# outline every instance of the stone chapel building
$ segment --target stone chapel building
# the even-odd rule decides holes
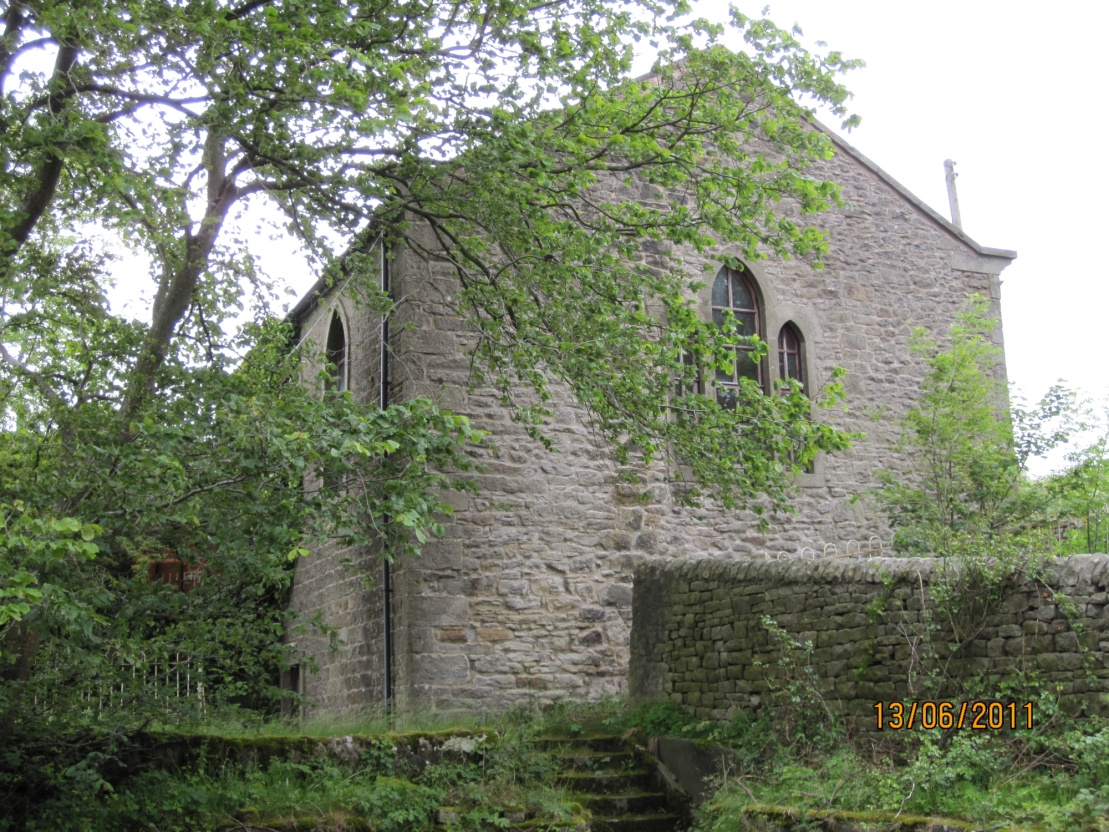
[[[802,262],[773,259],[750,263],[735,273],[714,262],[698,305],[707,320],[716,306],[753,318],[771,353],[757,370],[766,387],[783,374],[819,387],[836,365],[846,368],[847,410],[819,413],[844,429],[867,435],[846,452],[818,458],[811,472],[799,476],[795,515],[773,519],[768,533],[757,531],[754,514],[678,508],[662,475],[633,486],[619,484],[609,455],[595,441],[578,406],[556,400],[557,418],[548,430],[558,452],[548,453],[512,421],[493,390],[468,390],[467,332],[447,304],[455,282],[446,264],[424,261],[402,247],[389,258],[377,251],[378,277],[399,302],[389,321],[373,316],[341,293],[317,288],[292,310],[301,332],[329,355],[354,397],[386,403],[427,394],[494,434],[498,451],[479,450],[485,470],[476,477],[479,493],[457,495],[445,537],[428,543],[421,557],[385,567],[376,553],[323,547],[297,563],[290,607],[308,619],[319,612],[344,643],[334,652],[323,637],[298,635],[295,648],[303,662],[287,675],[314,710],[334,712],[390,703],[398,709],[502,710],[515,704],[599,698],[626,690],[633,566],[646,557],[761,557],[848,545],[890,535],[867,501],[851,499],[875,486],[877,470],[895,465],[900,421],[917,394],[925,363],[908,352],[909,332],[919,324],[942,336],[971,292],[989,298],[999,320],[999,275],[1016,253],[983,247],[926,205],[834,133],[837,154],[814,171],[839,183],[847,207],[812,219],[830,235],[830,250],[819,272]],[[707,259],[688,251],[683,258],[696,274]],[[378,577],[371,587],[360,579],[360,570]],[[319,672],[306,672],[311,658]]]

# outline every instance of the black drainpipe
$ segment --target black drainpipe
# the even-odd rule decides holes
[[[384,702],[387,709],[391,707],[394,699],[393,678],[393,666],[392,577],[388,552],[383,552],[382,569],[384,633]],[[389,372],[388,351],[389,323],[387,314],[382,316],[379,349],[379,376],[380,380],[379,405],[383,410],[389,406]],[[386,256],[384,240],[380,245],[380,289],[386,295],[390,294],[389,260]],[[390,520],[385,518],[386,524]]]

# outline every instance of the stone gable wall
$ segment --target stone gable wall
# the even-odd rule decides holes
[[[781,654],[763,623],[766,615],[800,644],[812,642],[811,667],[825,701],[864,727],[874,727],[874,703],[926,699],[919,687],[910,687],[911,668],[920,669],[921,636],[929,631],[929,620],[942,624],[942,615],[930,619],[924,599],[943,562],[935,559],[837,559],[644,562],[636,569],[629,683],[632,697],[641,700],[671,699],[703,717],[724,720],[739,710],[755,708],[774,685],[775,664]],[[1052,562],[1041,581],[1027,581],[1013,588],[985,617],[980,633],[952,660],[948,673],[1000,681],[1029,670],[1074,709],[1108,714],[1109,668],[1105,662],[1109,648],[1109,555],[1077,555]],[[1057,603],[1057,591],[1067,598],[1070,606]]]
[[[500,710],[517,703],[598,698],[627,691],[633,569],[647,557],[708,557],[728,560],[804,549],[889,536],[882,521],[860,496],[876,484],[876,471],[903,464],[895,451],[901,418],[915,398],[925,365],[907,349],[911,329],[921,324],[942,337],[969,292],[988,296],[999,315],[999,272],[1009,260],[980,254],[852,155],[842,152],[813,172],[840,182],[847,208],[808,219],[829,231],[831,250],[821,271],[801,262],[771,259],[748,264],[762,293],[770,378],[777,374],[776,335],[791,320],[804,337],[806,377],[812,389],[828,378],[834,365],[846,367],[847,411],[819,411],[814,417],[867,435],[849,451],[817,460],[815,472],[799,477],[795,515],[773,518],[768,532],[759,532],[752,512],[726,512],[711,504],[696,512],[675,505],[667,470],[656,466],[635,487],[618,483],[615,465],[590,428],[587,416],[561,385],[553,387],[555,418],[547,430],[556,451],[548,453],[514,422],[494,391],[472,386],[468,351],[474,337],[455,310],[458,284],[445,263],[425,261],[403,247],[393,253],[392,288],[397,307],[391,319],[390,370],[393,400],[428,395],[490,432],[494,445],[476,452],[484,466],[475,495],[457,495],[445,537],[429,543],[420,559],[396,564],[393,584],[396,706],[400,709]],[[346,652],[330,653],[321,639],[297,642],[324,669],[316,678],[304,673],[306,694],[319,707],[332,710],[380,701],[384,634],[379,591],[357,587],[341,553],[323,548],[298,565],[292,608],[337,623]],[[342,300],[350,325],[352,390],[369,395],[377,388],[377,320]],[[680,251],[686,269],[711,285],[727,249],[712,256]],[[614,180],[607,185],[614,198],[660,199],[650,188]],[[327,295],[301,322],[307,328],[328,305]],[[709,318],[708,287],[696,300]],[[370,553],[355,553],[371,568]]]
[[[876,471],[902,465],[895,451],[901,418],[914,401],[925,366],[907,347],[911,329],[921,324],[942,337],[970,292],[990,297],[998,313],[998,273],[1008,260],[980,255],[851,156],[842,153],[817,172],[841,183],[848,208],[812,219],[831,233],[831,252],[822,271],[796,261],[766,260],[749,264],[763,296],[766,337],[774,348],[779,327],[792,319],[804,335],[809,384],[820,385],[837,365],[847,368],[848,410],[818,412],[815,417],[867,435],[848,452],[817,460],[816,472],[800,477],[795,516],[773,518],[769,532],[760,532],[751,512],[726,512],[710,505],[697,512],[675,506],[666,470],[654,468],[637,487],[618,484],[612,459],[590,430],[587,416],[562,386],[553,388],[556,417],[548,430],[556,451],[549,454],[514,423],[492,389],[469,389],[471,335],[452,306],[459,288],[446,263],[427,262],[402,249],[394,261],[394,294],[398,301],[394,355],[402,396],[432,395],[492,434],[496,447],[478,452],[486,470],[477,477],[478,494],[460,496],[445,538],[429,543],[422,558],[400,566],[397,581],[398,707],[498,710],[516,703],[598,698],[626,691],[633,570],[643,558],[705,556],[728,560],[813,547],[890,535],[868,503],[851,500],[876,485]],[[711,284],[720,259],[683,252],[686,269]],[[611,184],[615,197],[652,199],[649,189]],[[708,318],[709,288],[697,299]],[[768,369],[775,374],[778,362],[772,350]]]

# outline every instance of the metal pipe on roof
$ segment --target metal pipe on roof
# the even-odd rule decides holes
[[[962,228],[961,216],[956,187],[956,179],[957,175],[954,171],[955,163],[952,159],[946,159],[944,164],[951,217],[952,224],[961,230]]]

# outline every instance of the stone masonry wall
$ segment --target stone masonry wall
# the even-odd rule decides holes
[[[879,558],[863,560],[838,558],[821,560],[655,561],[641,563],[635,574],[629,684],[632,697],[646,701],[669,698],[707,718],[723,720],[739,710],[754,708],[769,690],[780,648],[773,645],[762,619],[767,615],[799,643],[812,642],[811,665],[825,700],[866,727],[873,724],[875,703],[926,698],[918,689],[909,689],[910,667],[919,668],[920,635],[929,629],[924,599],[942,560]],[[970,677],[1002,680],[1021,670],[1033,671],[1050,689],[1058,690],[1073,709],[1108,714],[1109,668],[1105,662],[1109,648],[1109,555],[1077,555],[1051,563],[1042,581],[1028,581],[1010,591],[990,612],[977,636],[959,651],[949,670]],[[1057,591],[1069,600],[1071,608],[1057,603]]]
[[[773,518],[769,531],[760,532],[752,512],[726,512],[712,505],[695,512],[674,505],[668,471],[655,468],[636,486],[619,484],[610,454],[597,443],[585,415],[563,387],[554,388],[553,454],[528,437],[491,389],[470,386],[471,368],[466,353],[473,339],[454,307],[459,287],[447,264],[420,259],[404,247],[395,253],[393,370],[401,396],[429,395],[491,433],[495,446],[477,452],[485,470],[476,478],[478,494],[459,496],[444,538],[428,543],[421,558],[400,566],[396,581],[397,707],[499,710],[517,703],[597,698],[626,691],[634,567],[646,558],[702,556],[729,560],[837,543],[889,534],[867,501],[852,500],[877,484],[876,472],[903,464],[896,452],[900,421],[918,393],[925,364],[907,348],[911,329],[921,324],[942,338],[969,292],[989,297],[998,313],[999,273],[1012,257],[982,249],[907,196],[866,160],[844,150],[814,173],[840,182],[847,208],[810,219],[828,231],[832,248],[821,271],[802,262],[771,259],[749,263],[762,297],[771,379],[777,373],[776,336],[782,324],[792,320],[803,334],[806,375],[815,390],[837,365],[847,369],[848,409],[818,412],[813,416],[866,435],[850,451],[817,460],[815,472],[799,477],[795,515]],[[688,271],[711,282],[727,249],[711,255],[680,251]],[[612,182],[613,198],[660,199],[651,188]],[[696,299],[708,319],[709,288]]]
[[[385,694],[384,641],[386,636],[381,556],[372,549],[342,547],[326,542],[311,546],[311,554],[297,562],[289,606],[297,620],[286,635],[301,663],[300,692],[304,694],[310,711],[335,712],[355,710],[383,703]],[[356,293],[348,289],[345,293],[323,295],[300,316],[300,337],[305,344],[301,383],[315,386],[332,317],[337,311],[344,325],[348,351],[348,387],[355,398],[364,402],[378,401],[381,320],[356,302]],[[334,638],[311,623],[317,616],[322,624],[334,631]],[[322,486],[318,480],[308,476],[304,488],[313,489]]]

